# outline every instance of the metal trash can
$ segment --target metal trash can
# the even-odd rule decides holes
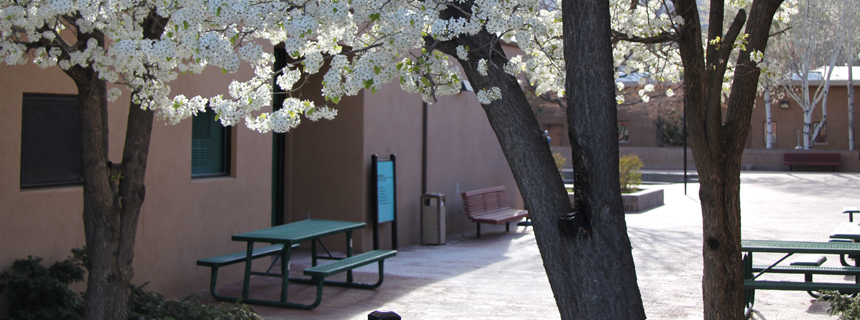
[[[421,245],[444,245],[446,242],[445,195],[437,193],[426,194],[421,197]]]

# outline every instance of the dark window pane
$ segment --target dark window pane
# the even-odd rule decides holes
[[[23,95],[21,146],[21,168],[20,183],[22,188],[78,184],[82,182],[83,172],[81,152],[81,119],[77,97],[73,96],[39,95]]]
[[[629,140],[628,121],[618,121],[618,135],[619,133],[618,141],[624,143],[629,142]]]
[[[827,144],[827,124],[826,122],[821,125],[821,128],[819,132],[814,141],[814,144]],[[810,135],[814,134],[815,129],[818,127],[821,122],[813,122],[813,123],[810,129]]]
[[[193,117],[192,132],[192,177],[223,176],[229,174],[229,128],[221,125],[220,121],[215,120],[215,112],[211,110]]]

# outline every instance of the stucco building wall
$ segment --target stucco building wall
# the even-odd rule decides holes
[[[240,125],[231,130],[230,174],[226,177],[191,179],[191,120],[168,126],[157,120],[154,126],[146,176],[147,195],[141,210],[135,249],[135,284],[150,282],[148,289],[161,292],[173,299],[208,287],[209,269],[196,266],[197,259],[243,250],[244,243],[231,241],[232,234],[269,227],[272,222],[272,134],[260,134]],[[340,100],[336,120],[306,121],[285,136],[285,170],[284,211],[276,213],[287,223],[312,218],[371,222],[370,183],[371,154],[386,158],[392,153],[397,155],[398,247],[420,243],[420,199],[422,188],[423,125],[424,119],[423,103],[419,95],[403,92],[398,82],[383,86],[375,95],[367,92]],[[31,255],[43,257],[47,264],[67,258],[70,249],[84,246],[81,186],[54,187],[22,190],[19,183],[20,169],[22,98],[25,93],[76,94],[75,84],[58,68],[41,69],[31,64],[25,66],[0,68],[0,112],[7,116],[0,120],[0,231],[0,270],[6,270],[15,259]],[[460,192],[500,185],[507,187],[512,207],[522,208],[523,204],[509,167],[483,110],[472,91],[439,98],[439,102],[428,106],[426,192],[446,194],[447,234],[474,232],[475,226],[463,214]],[[224,75],[218,70],[208,70],[201,75],[183,75],[171,84],[173,92],[206,97],[226,93],[230,80],[247,78],[251,71],[244,67],[238,73]],[[129,95],[126,91],[120,99],[109,104],[110,160],[119,162],[123,145]],[[360,252],[372,249],[371,226],[354,234],[355,250]],[[302,95],[323,106],[318,75],[303,88]],[[219,272],[219,284],[241,280],[242,268],[225,268]],[[381,225],[381,247],[392,247],[390,225]],[[346,244],[335,237],[325,242],[334,250],[341,250]],[[74,290],[86,290],[82,284]],[[261,262],[254,269],[265,268]]]
[[[847,87],[843,85],[831,85],[827,103],[827,142],[823,144],[812,144],[814,150],[848,150],[848,108]],[[801,106],[788,96],[781,99],[788,102],[788,108],[782,109],[779,102],[773,103],[771,107],[772,122],[776,122],[775,136],[777,140],[772,149],[794,149],[798,144],[798,131],[803,132],[803,112]],[[766,149],[765,133],[766,111],[764,100],[758,96],[752,117],[749,136],[746,147],[756,149]],[[817,122],[822,120],[822,108],[820,104],[813,110],[812,121]],[[856,93],[860,88],[855,85],[855,108],[860,108],[856,101],[857,97]],[[814,93],[817,88],[813,86],[809,90]],[[855,131],[859,128],[855,122]]]
[[[337,219],[368,222],[368,228],[354,233],[354,247],[358,252],[372,249],[373,234],[372,229],[371,176],[371,156],[376,153],[380,159],[388,159],[391,154],[396,154],[396,181],[398,246],[420,244],[420,199],[422,187],[423,125],[423,103],[419,95],[404,92],[396,82],[384,85],[375,95],[365,91],[358,96],[342,100],[337,106],[339,115],[334,121],[307,122],[287,134],[287,201],[286,222],[303,220],[308,212],[311,218]],[[428,105],[427,152],[427,192],[446,194],[446,228],[449,235],[471,231],[475,228],[463,214],[459,192],[499,185],[506,185],[513,206],[523,207],[522,201],[510,170],[484,112],[473,93],[463,92],[456,95],[439,97],[439,102]],[[391,222],[379,225],[380,248],[391,248]],[[326,240],[327,245],[340,250],[343,246],[338,239]],[[308,95],[320,92],[316,85],[310,85],[302,91]]]
[[[147,188],[146,199],[141,209],[135,250],[133,283],[151,282],[147,289],[160,291],[171,297],[183,296],[193,289],[204,289],[208,282],[208,271],[195,265],[197,259],[242,249],[244,245],[230,240],[231,234],[266,227],[269,223],[269,201],[271,140],[269,136],[255,133],[243,127],[233,128],[231,173],[227,178],[191,179],[191,120],[172,126],[157,120],[154,126],[145,181]],[[5,115],[0,126],[0,202],[0,268],[7,269],[15,259],[32,255],[42,257],[47,265],[66,258],[71,248],[85,246],[82,213],[83,187],[79,186],[20,189],[20,168],[22,96],[26,93],[77,94],[75,84],[58,68],[41,69],[31,64],[0,69],[0,111]],[[241,69],[238,73],[224,76],[217,70],[208,70],[202,75],[183,75],[171,85],[174,91],[191,95],[209,96],[225,91],[232,77],[247,76],[249,70]],[[109,103],[110,161],[119,162],[123,145],[129,95],[126,91],[117,101]],[[238,280],[241,270],[224,270],[220,278],[225,281]]]

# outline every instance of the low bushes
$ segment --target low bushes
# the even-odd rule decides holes
[[[619,168],[620,184],[622,193],[629,193],[637,191],[637,186],[641,184],[641,173],[638,172],[644,165],[637,155],[624,155],[619,160]]]
[[[18,259],[13,263],[11,272],[7,271],[0,273],[0,293],[4,294],[9,301],[8,315],[1,320],[83,319],[83,293],[78,294],[69,289],[68,285],[84,280],[86,257],[84,249],[72,249],[73,255],[64,261],[57,262],[49,267],[41,266],[42,258],[29,256],[25,259]],[[217,306],[200,303],[200,297],[193,294],[178,300],[168,300],[161,294],[144,290],[145,284],[140,286],[132,285],[128,304],[129,312],[129,320],[141,320],[145,319],[160,320],[263,320],[250,306],[238,304],[221,304]]]

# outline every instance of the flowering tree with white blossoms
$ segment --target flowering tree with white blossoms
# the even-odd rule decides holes
[[[166,1],[126,0],[103,1],[89,0],[1,0],[0,5],[0,57],[9,67],[31,61],[42,67],[59,67],[76,82],[82,111],[84,172],[84,220],[89,258],[85,318],[125,319],[137,219],[145,194],[143,181],[154,115],[171,124],[210,108],[225,126],[243,122],[252,130],[284,132],[299,125],[302,117],[312,120],[336,116],[335,106],[344,95],[354,95],[362,89],[376,90],[383,84],[398,78],[404,90],[420,93],[425,100],[433,101],[437,95],[456,93],[462,80],[459,68],[448,61],[455,56],[484,107],[534,219],[540,247],[563,318],[600,318],[600,314],[629,314],[623,318],[644,318],[619,199],[613,199],[612,219],[608,224],[597,220],[577,226],[576,218],[566,229],[556,227],[572,211],[552,157],[514,74],[527,71],[543,90],[563,87],[563,62],[551,58],[562,55],[561,12],[541,10],[539,2],[484,0],[446,3],[403,0],[387,1],[361,0],[265,1],[188,0]],[[199,72],[209,65],[231,74],[242,62],[252,65],[255,75],[250,79],[233,81],[227,91],[230,96],[198,97],[172,96],[169,83],[180,72]],[[108,162],[107,102],[124,92],[107,89],[107,83],[125,84],[131,99],[122,163]],[[328,102],[321,106],[292,96],[310,74],[325,72],[322,93]],[[280,70],[271,70],[272,57],[258,42],[282,43],[295,62]],[[272,103],[271,79],[288,94],[282,108],[274,112],[259,111]],[[507,58],[501,48],[501,41],[516,41],[530,59]],[[581,199],[579,212],[599,210],[600,203]],[[582,249],[590,231],[595,245]],[[601,234],[604,224],[617,232]],[[581,290],[583,285],[604,289],[594,291]],[[617,165],[607,165],[609,172],[617,174]],[[578,189],[584,193],[591,188],[581,183]],[[583,238],[578,249],[569,245]]]
[[[720,153],[716,141],[740,141],[741,151],[744,139],[720,139],[719,104],[724,95],[719,92],[731,47],[719,43],[734,43],[746,17],[743,10],[727,33],[722,35],[723,1],[712,0],[706,70],[696,1],[676,0],[674,4],[658,1],[604,3],[585,0],[565,0],[564,12],[545,10],[547,4],[534,0],[474,0],[450,2],[353,0],[266,1],[262,0],[187,0],[165,1],[133,0],[0,0],[0,56],[8,66],[32,61],[42,67],[60,66],[76,83],[82,108],[84,169],[84,217],[90,270],[85,311],[86,318],[124,319],[138,213],[145,195],[143,177],[154,115],[171,124],[210,108],[226,126],[243,122],[252,130],[285,132],[300,124],[302,117],[312,120],[336,116],[335,106],[343,96],[356,94],[362,89],[376,91],[382,84],[398,79],[404,90],[420,93],[425,102],[459,90],[462,72],[475,88],[533,218],[539,247],[563,319],[643,319],[644,315],[617,185],[617,142],[612,58],[635,57],[622,67],[657,74],[656,69],[669,70],[667,79],[680,72],[670,47],[654,45],[666,41],[677,41],[684,67],[685,99],[697,128],[691,130],[698,169],[714,168],[714,174],[702,174],[705,218],[706,306],[727,306],[733,316],[736,304],[719,296],[709,302],[709,263],[726,265],[739,259],[739,232],[713,235],[710,231],[725,226],[718,212],[740,213],[722,201],[737,200],[737,184],[717,182],[720,177],[739,169],[739,151]],[[540,93],[553,89],[568,96],[568,113],[576,180],[576,206],[572,209],[548,146],[515,74],[525,72]],[[169,83],[180,72],[198,72],[210,65],[230,74],[244,61],[254,68],[254,77],[231,83],[227,96],[203,97],[171,96]],[[107,82],[126,84],[131,100],[123,159],[118,165],[107,160],[107,102],[121,93],[107,90]],[[754,0],[748,28],[750,50],[742,51],[737,66],[749,64],[748,51],[763,50],[770,19],[782,0]],[[328,103],[321,105],[292,96],[310,74],[325,72],[322,93]],[[258,42],[282,43],[294,62],[281,69],[272,71],[272,57]],[[272,78],[288,95],[278,112],[260,112],[272,103]],[[514,42],[527,54],[509,59],[501,49],[501,41]],[[716,274],[732,289],[726,296],[737,297],[739,278]],[[750,121],[729,121],[735,130],[725,130],[744,138]],[[609,21],[612,12],[633,17],[618,24]],[[718,154],[738,155],[727,163]],[[617,44],[614,55],[610,46],[620,40],[631,44]],[[709,255],[709,249],[721,248],[720,255]],[[453,56],[461,67],[448,61]]]

